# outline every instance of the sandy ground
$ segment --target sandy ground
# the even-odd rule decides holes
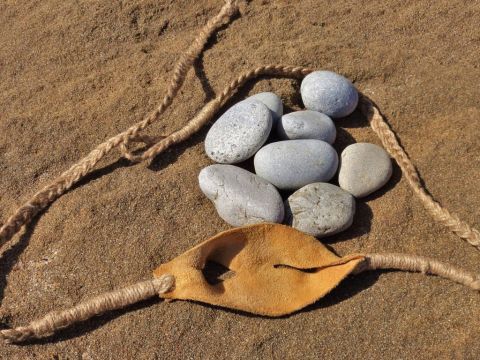
[[[371,96],[381,107],[434,197],[471,224],[480,228],[480,141],[479,1],[426,0],[344,1],[306,1],[267,0],[242,3],[242,15],[213,38],[172,108],[148,133],[157,135],[180,127],[209,99],[241,71],[270,62],[335,70],[352,79],[360,90]],[[142,118],[163,95],[178,55],[189,45],[199,28],[221,7],[221,0],[56,1],[6,1],[0,1],[0,219],[4,220],[15,208],[99,143]],[[46,340],[23,346],[0,345],[1,359],[246,359],[293,358],[386,359],[478,359],[480,355],[480,296],[465,288],[441,279],[414,274],[388,272],[365,274],[350,278],[332,293],[308,309],[282,319],[256,317],[189,302],[164,303],[155,300],[87,322]],[[150,276],[152,269],[227,227],[197,187],[198,170],[211,163],[202,150],[206,129],[187,142],[160,156],[150,167],[143,164],[129,166],[115,154],[108,157],[82,184],[62,197],[2,251],[0,259],[0,319],[3,327],[23,324],[52,310],[67,307],[85,298]],[[387,188],[358,203],[358,215],[351,229],[325,241],[338,253],[392,251],[434,256],[480,273],[480,253],[430,219],[396,168]],[[269,79],[247,85],[234,100],[259,91],[272,90],[282,96],[289,111],[301,108],[299,82],[285,79]],[[357,141],[379,142],[358,112],[339,122],[338,150]]]

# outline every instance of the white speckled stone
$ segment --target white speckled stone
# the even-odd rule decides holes
[[[341,155],[341,164],[339,174],[339,183],[340,187],[358,198],[366,196],[377,190],[386,184],[392,175],[392,162],[387,152],[382,147],[368,143],[356,143],[345,148]]]
[[[243,101],[233,106],[222,115],[212,126],[207,134],[205,141],[205,150],[208,156],[216,162],[230,164],[241,162],[251,157],[258,151],[268,138],[272,127],[272,118],[270,110],[262,103],[256,100],[252,100],[247,102]]]
[[[336,129],[332,120],[326,115],[316,111],[306,110],[302,111],[297,111],[284,115],[278,123],[277,130],[279,136],[283,139],[313,139],[322,140],[331,144],[335,141],[336,135]]]
[[[311,183],[328,181],[335,175],[338,165],[338,155],[331,145],[321,140],[309,139],[303,139],[299,140],[291,140],[275,142],[267,145],[258,151],[254,158],[255,173],[265,179],[280,189],[285,190],[294,190]]]
[[[344,230],[351,226],[353,222],[355,211],[355,201],[353,196],[349,193],[334,185],[327,183],[314,183],[305,186],[293,193],[285,202],[286,218],[286,223],[299,230],[311,235],[318,237],[323,237],[335,234]]]
[[[220,217],[232,226],[240,226],[257,223],[265,222],[282,223],[284,216],[284,205],[281,197],[276,188],[265,180],[250,172],[241,168],[231,165],[225,165],[215,164],[202,169],[199,175],[199,184],[202,191],[214,204]]]
[[[253,100],[260,101],[270,109],[272,115],[273,125],[276,126],[276,124],[283,114],[283,105],[282,101],[280,97],[274,93],[270,92],[261,92],[263,93],[258,93],[251,96],[243,101],[249,101]]]
[[[358,103],[358,92],[352,83],[346,78],[333,72],[327,71],[316,71],[307,75],[303,80],[301,84],[301,94],[304,105],[307,109],[317,111],[325,114],[333,118],[337,118],[344,117],[352,113],[355,109]]]

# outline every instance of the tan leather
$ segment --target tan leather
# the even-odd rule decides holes
[[[228,308],[269,316],[282,316],[298,310],[318,300],[339,284],[365,258],[361,255],[353,255],[341,258],[331,252],[315,238],[287,226],[276,224],[259,224],[225,231],[209,239],[167,263],[160,266],[154,272],[155,278],[167,273],[175,275],[175,289],[161,296],[170,299],[193,300]],[[201,273],[207,261],[212,261],[227,267],[236,273],[232,276],[212,286]]]

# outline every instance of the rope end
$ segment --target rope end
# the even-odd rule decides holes
[[[173,290],[175,283],[175,278],[173,275],[169,274],[165,274],[160,277],[153,280],[153,284],[156,292],[160,295]]]
[[[13,344],[21,342],[28,339],[32,337],[33,333],[29,328],[25,327],[21,327],[19,328],[9,329],[5,329],[0,331],[0,338],[2,338],[6,344]]]
[[[480,291],[480,279],[476,279],[478,280],[473,281],[470,286],[471,286],[472,289],[476,291]]]

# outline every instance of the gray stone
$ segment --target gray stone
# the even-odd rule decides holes
[[[326,115],[317,111],[305,110],[303,111],[297,111],[284,115],[278,123],[277,132],[282,139],[315,139],[322,140],[331,144],[335,141],[336,135],[336,129],[332,120]]]
[[[349,192],[357,198],[366,196],[377,190],[387,183],[392,174],[392,162],[387,152],[382,147],[368,143],[356,143],[345,148],[341,155],[341,164],[339,174],[339,184],[341,188]]]
[[[268,138],[272,127],[272,118],[270,110],[262,103],[256,100],[252,100],[248,102],[243,101],[233,106],[222,115],[212,126],[206,136],[205,143],[205,150],[208,156],[216,162],[230,164],[241,162],[251,157],[258,151]]]
[[[265,222],[282,223],[284,216],[284,205],[281,197],[276,188],[265,180],[254,174],[241,168],[231,165],[225,165],[215,164],[202,169],[199,175],[199,184],[202,191],[214,204],[219,215],[223,220],[233,226],[240,226],[257,223]]]
[[[268,107],[272,115],[273,125],[276,126],[276,124],[283,114],[283,105],[282,101],[280,97],[274,93],[270,92],[261,92],[263,93],[258,93],[251,96],[244,100],[245,101],[255,100],[261,102]]]
[[[305,186],[298,190],[289,197],[285,203],[286,217],[286,223],[303,232],[318,237],[323,237],[335,234],[344,230],[351,226],[355,212],[355,201],[353,196],[347,192],[336,186],[328,183],[314,183]]]
[[[290,140],[271,143],[267,145],[258,151],[254,158],[255,173],[265,179],[280,189],[285,190],[294,190],[311,183],[328,181],[335,175],[338,165],[338,155],[331,145],[321,140],[309,139],[303,139],[299,140]]]
[[[306,76],[301,83],[301,94],[304,105],[307,109],[321,112],[333,118],[337,118],[344,117],[352,113],[355,109],[358,103],[358,92],[352,83],[346,78],[333,72],[327,71],[315,71]]]

